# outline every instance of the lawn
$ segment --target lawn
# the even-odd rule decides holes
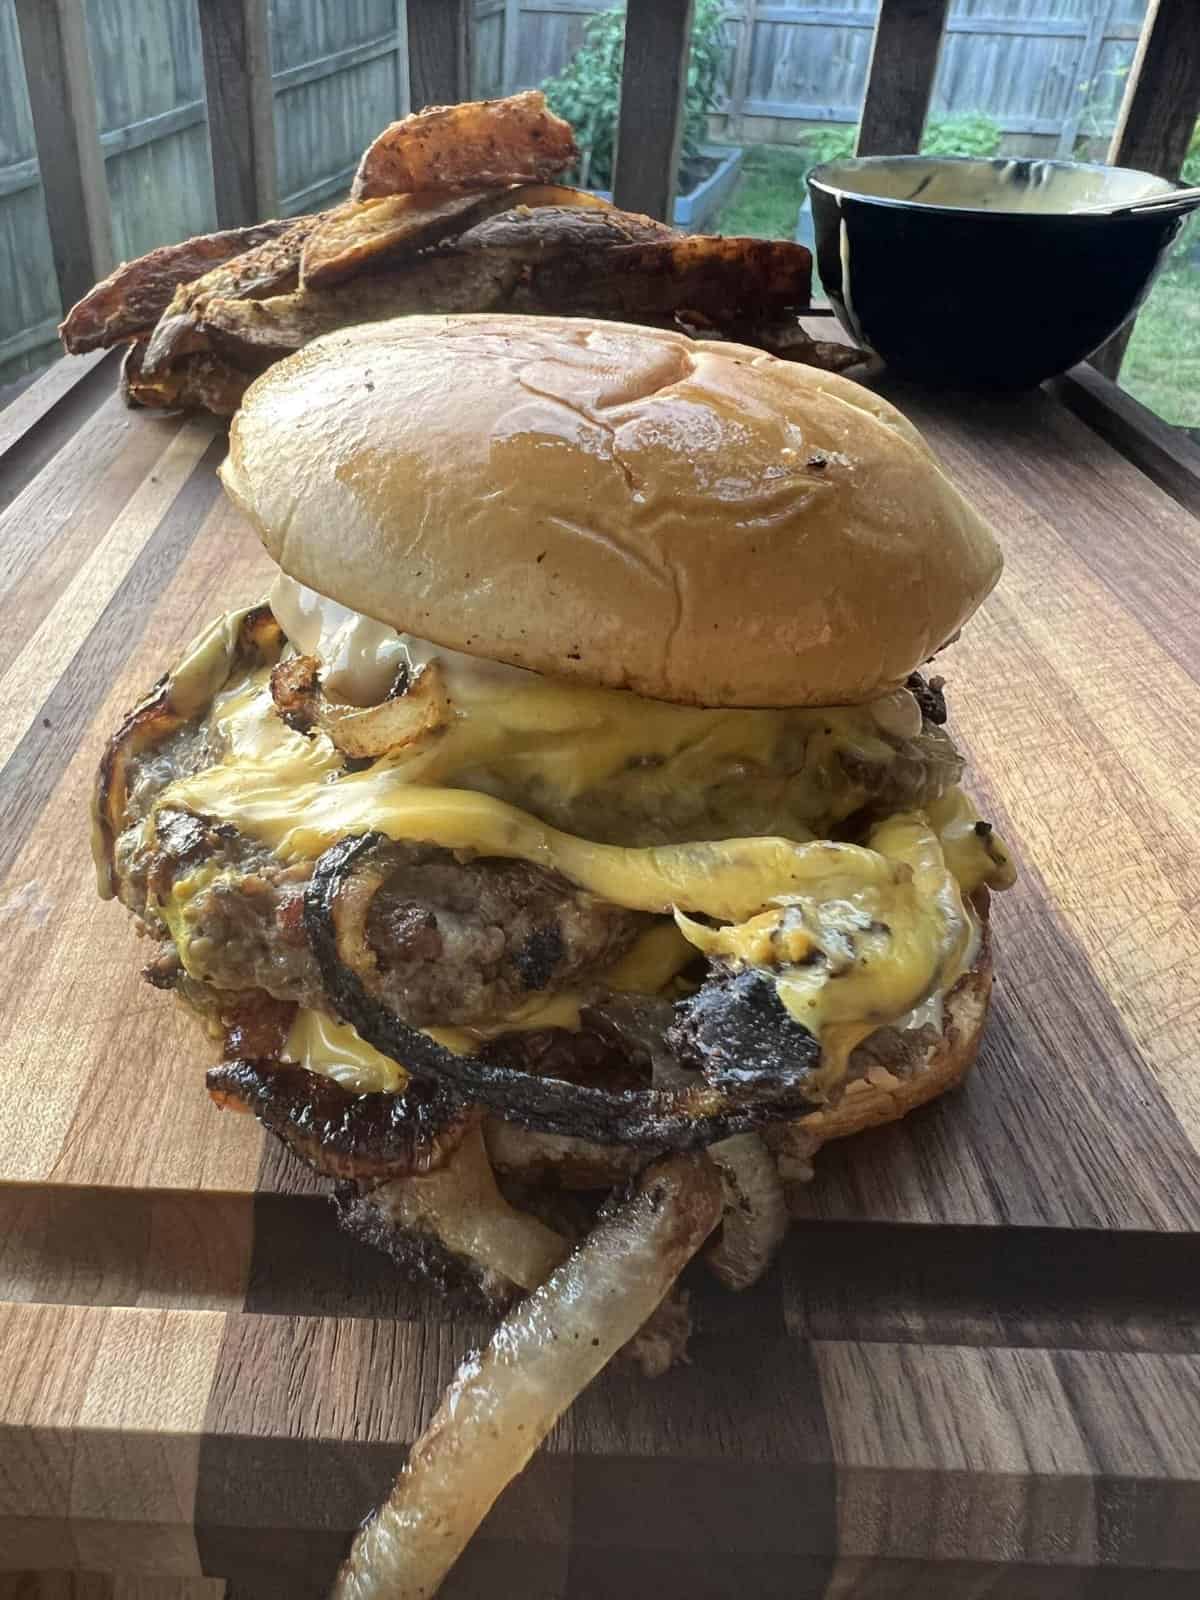
[[[1192,428],[1200,427],[1200,263],[1174,265],[1156,284],[1136,323],[1121,371],[1121,386],[1167,421]]]
[[[726,234],[759,237],[794,237],[800,207],[805,197],[805,177],[812,162],[805,150],[781,146],[758,145],[747,148],[736,190],[713,224],[715,231]]]
[[[1136,324],[1121,373],[1122,386],[1168,422],[1191,427],[1200,426],[1200,264],[1181,259],[1158,281]],[[793,238],[804,193],[804,181],[811,159],[802,148],[760,145],[747,148],[737,189],[712,226],[718,233]]]

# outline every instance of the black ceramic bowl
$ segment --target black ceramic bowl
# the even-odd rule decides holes
[[[1075,215],[1081,206],[1127,202],[1171,191],[1177,186],[1152,175],[1125,169],[1059,161],[902,156],[855,158],[824,163],[809,174],[819,274],[840,321],[850,336],[905,375],[945,385],[997,388],[1031,387],[1088,356],[1136,312],[1182,223],[1178,217]]]

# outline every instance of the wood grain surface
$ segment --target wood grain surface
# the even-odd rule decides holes
[[[747,1594],[796,1600],[1092,1600],[1194,1596],[1200,1579],[1200,968],[1198,831],[1200,795],[1200,524],[1048,394],[993,401],[930,397],[872,378],[928,432],[952,474],[994,520],[1008,554],[1004,580],[945,660],[954,734],[970,757],[970,784],[1021,860],[1021,884],[995,907],[998,990],[979,1069],[965,1090],[906,1121],[824,1152],[777,1270],[740,1298],[694,1274],[694,1361],[655,1383],[609,1371],[583,1397],[493,1512],[444,1593],[566,1600]],[[340,1236],[317,1183],[279,1158],[250,1119],[217,1113],[201,1087],[211,1048],[175,1005],[140,982],[138,941],[126,915],[96,898],[86,838],[87,794],[106,733],[212,614],[262,593],[270,564],[218,489],[222,436],[211,422],[135,415],[120,407],[111,361],[55,367],[0,424],[0,753],[0,923],[9,981],[0,1030],[0,1596],[84,1600],[287,1600],[322,1595],[351,1530],[383,1490],[461,1357],[489,1331],[398,1278],[388,1261]]]

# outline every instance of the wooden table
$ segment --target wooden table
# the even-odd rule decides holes
[[[936,401],[895,391],[1002,533],[1009,561],[1003,582],[947,660],[954,732],[970,758],[971,784],[1020,857],[1022,883],[995,911],[1000,981],[980,1068],[967,1091],[895,1127],[827,1151],[778,1270],[742,1299],[695,1282],[700,1328],[690,1365],[653,1385],[610,1373],[585,1395],[494,1513],[445,1591],[448,1596],[836,1600],[1194,1597],[1200,1585],[1200,688],[1200,524],[1055,400]],[[248,1119],[218,1115],[202,1089],[206,1044],[177,1008],[143,984],[130,919],[95,897],[84,822],[90,781],[105,733],[209,615],[261,592],[269,564],[217,487],[223,435],[209,420],[156,419],[123,411],[108,358],[56,366],[0,416],[0,570],[7,600],[0,637],[0,918],[8,989],[0,1023],[0,1596],[301,1597],[320,1594],[347,1535],[384,1487],[464,1351],[486,1333],[398,1282],[386,1262],[336,1234],[327,1204]]]

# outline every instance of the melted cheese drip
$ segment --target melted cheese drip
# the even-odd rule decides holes
[[[757,710],[691,707],[650,700],[628,692],[584,687],[444,649],[342,608],[283,577],[273,589],[271,603],[286,634],[297,648],[320,659],[322,688],[335,703],[375,706],[389,690],[401,665],[415,672],[436,660],[445,699],[415,675],[406,704],[431,716],[391,759],[403,763],[410,782],[477,789],[547,816],[567,830],[600,837],[608,825],[631,826],[628,814],[663,818],[663,832],[635,842],[671,836],[671,802],[693,791],[726,826],[702,825],[674,838],[730,832],[751,805],[758,809],[750,832],[782,831],[796,840],[827,832],[865,798],[845,776],[844,754],[867,765],[888,763],[895,739],[919,734],[922,714],[912,694],[901,688],[864,707]]]
[[[864,847],[825,839],[759,836],[638,848],[601,844],[567,833],[485,793],[446,784],[479,761],[525,764],[541,781],[564,791],[585,789],[652,756],[674,753],[691,742],[703,768],[718,753],[766,760],[782,717],[810,717],[817,735],[860,744],[911,716],[905,694],[869,708],[794,713],[711,711],[664,705],[613,691],[579,689],[526,673],[499,679],[483,671],[457,690],[468,709],[422,751],[378,759],[367,771],[349,772],[326,734],[299,735],[276,715],[265,669],[232,680],[214,699],[210,722],[223,759],[198,775],[168,785],[155,808],[189,810],[229,822],[288,861],[314,858],[345,835],[377,829],[395,840],[430,844],[461,854],[519,859],[550,869],[615,906],[678,917],[679,928],[663,923],[609,975],[610,987],[657,992],[686,964],[691,944],[732,964],[770,966],[787,1009],[824,1041],[829,1082],[835,1081],[855,1043],[876,1027],[920,1012],[970,964],[977,930],[963,898],[984,882],[1000,889],[1012,881],[1012,864],[996,835],[981,829],[967,797],[953,789],[931,808],[887,818]],[[293,1030],[288,1054],[363,1086],[402,1071],[331,1019],[302,1013]],[[579,995],[537,996],[489,1029],[428,1029],[448,1047],[469,1052],[489,1033],[578,1024]],[[199,884],[182,878],[163,909],[188,964],[186,903]]]

